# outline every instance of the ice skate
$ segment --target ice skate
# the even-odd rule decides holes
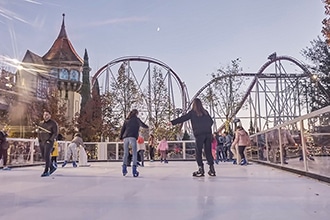
[[[209,167],[209,171],[208,172],[209,176],[216,176],[216,171],[215,173],[214,165],[210,165]]]
[[[65,167],[67,163],[67,161],[64,161],[62,165],[62,167]]]
[[[122,165],[122,172],[124,177],[128,172],[127,171],[127,166],[126,165]]]
[[[192,173],[194,174],[191,174],[195,177],[200,177],[204,176],[204,169],[201,165],[198,170]]]
[[[240,165],[247,165],[247,162],[245,158],[243,158],[240,163]]]
[[[51,166],[53,167],[50,167],[49,175],[50,175],[55,172],[57,168],[55,166]]]
[[[135,165],[133,165],[132,169],[132,173],[134,177],[138,177],[139,176],[139,172],[137,170],[137,166]]]

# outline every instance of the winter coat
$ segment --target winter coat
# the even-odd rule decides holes
[[[122,127],[120,134],[120,140],[122,140],[127,137],[133,137],[137,139],[139,135],[139,130],[140,126],[144,128],[148,128],[148,126],[140,120],[137,116],[133,116],[132,118],[128,119],[126,119]]]
[[[165,140],[161,140],[159,144],[158,145],[157,150],[161,151],[165,151],[168,150],[168,142]]]
[[[38,129],[38,139],[40,143],[46,143],[46,141],[54,142],[58,135],[58,126],[56,122],[54,120],[50,119],[47,121],[42,121],[39,125],[41,128]],[[50,132],[44,131],[46,130],[47,130]],[[44,130],[42,128],[46,129]]]
[[[51,154],[52,157],[56,157],[59,156],[58,145],[58,141],[55,141],[53,145],[53,150]]]
[[[187,114],[183,115],[180,117],[171,121],[172,125],[176,125],[177,124],[182,123],[190,119],[191,121],[193,132],[193,133],[195,137],[199,135],[210,134],[212,134],[212,128],[213,121],[211,117],[207,111],[207,114],[206,115],[198,116],[194,110],[190,110]]]
[[[81,146],[79,145],[84,146],[84,143],[82,138],[78,136],[76,136],[72,139],[71,143],[75,143],[77,147]]]
[[[235,138],[233,144],[232,142],[232,146],[235,146],[237,144],[239,146],[246,146],[250,145],[249,136],[247,132],[243,129],[239,130],[238,129],[235,133]]]

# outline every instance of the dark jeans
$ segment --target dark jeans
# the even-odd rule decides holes
[[[2,157],[3,161],[3,166],[4,168],[7,164],[7,156],[8,154],[7,150],[9,149],[4,149],[0,148],[0,160]]]
[[[212,134],[202,134],[204,135],[199,135],[195,137],[196,147],[196,161],[199,167],[202,167],[203,165],[202,155],[203,149],[204,147],[204,151],[206,158],[206,159],[209,165],[213,165],[214,164],[211,147],[212,138]]]
[[[241,159],[245,159],[245,156],[244,151],[246,147],[247,146],[238,146],[238,149]]]
[[[48,143],[44,143],[40,142],[40,151],[41,149],[42,158],[43,158],[45,162],[45,166],[44,173],[49,172],[51,167],[52,169],[54,168],[51,162],[51,153],[53,149],[53,142]]]
[[[141,162],[141,165],[144,166],[144,154],[145,150],[139,150],[138,153],[139,157],[138,155],[138,161]]]
[[[155,152],[155,148],[153,146],[149,146],[149,152],[150,160],[154,160]]]
[[[216,160],[219,161],[219,160],[222,161],[226,161],[227,157],[227,153],[225,148],[224,145],[218,145],[217,147],[216,156]]]
[[[229,151],[228,147],[224,146],[223,149],[223,156],[225,162],[228,158],[228,149]]]

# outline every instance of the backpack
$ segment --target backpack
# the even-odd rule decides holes
[[[144,141],[143,137],[139,136],[137,142],[139,144],[143,144],[144,142]]]

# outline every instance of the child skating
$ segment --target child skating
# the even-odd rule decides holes
[[[167,158],[168,143],[165,136],[163,136],[163,137],[159,144],[158,145],[157,149],[160,154],[160,161],[161,163],[165,162],[163,163],[168,163]]]

